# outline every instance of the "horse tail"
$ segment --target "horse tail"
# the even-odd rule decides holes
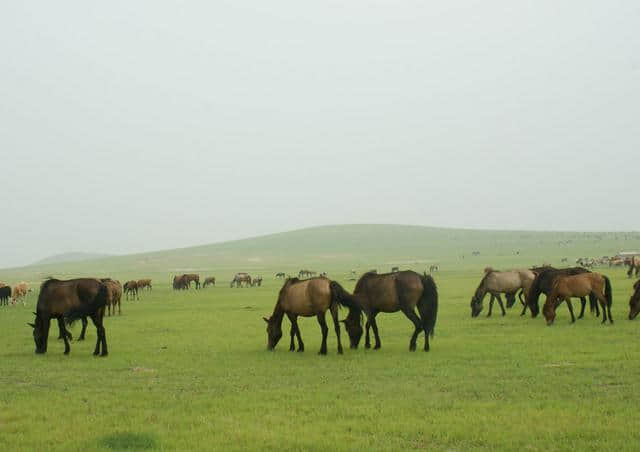
[[[605,283],[605,292],[604,294],[607,302],[607,306],[610,307],[612,306],[612,287],[610,281],[608,277],[604,275],[602,275],[604,279]]]
[[[108,290],[105,284],[101,283],[96,295],[86,304],[70,308],[69,310],[64,313],[65,324],[70,325],[77,320],[91,315],[95,313],[100,309],[106,307],[108,296]]]
[[[597,299],[593,293],[592,291],[589,295],[589,302],[590,312],[593,313],[598,311],[598,308]],[[598,313],[597,316],[599,315]]]
[[[330,281],[331,301],[331,305],[336,304],[344,306],[350,309],[355,309],[359,312],[361,310],[359,306],[356,302],[355,297],[347,292],[339,283],[335,281]]]
[[[423,320],[425,327],[425,333],[430,334],[433,338],[435,331],[435,327],[437,318],[438,304],[438,296],[437,287],[433,278],[429,275],[421,277],[423,288],[423,293],[418,303],[422,306]]]

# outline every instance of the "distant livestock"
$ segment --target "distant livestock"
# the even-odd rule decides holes
[[[0,287],[0,305],[7,305],[12,293],[12,290],[10,286],[4,286]]]
[[[18,283],[13,287],[12,296],[12,303],[15,304],[21,301],[24,307],[26,305],[26,301],[28,293],[32,291],[31,290],[26,282],[22,281],[23,282]]]
[[[121,300],[123,288],[119,281],[110,279],[110,278],[101,279],[107,288],[107,311],[109,316],[111,316],[111,311],[113,308],[113,315],[115,315],[116,305],[118,308],[118,314],[121,315]]]
[[[131,296],[135,301],[135,299],[139,300],[138,289],[137,281],[135,280],[130,280],[125,283],[123,287],[124,292],[126,296],[126,299],[129,300],[129,296]]]
[[[152,290],[152,280],[150,279],[141,279],[137,281],[137,286],[139,291],[140,290],[145,289]]]
[[[251,286],[252,280],[251,276],[247,273],[241,272],[235,275],[230,284],[230,287],[233,287],[235,283],[237,288],[242,287],[242,283],[243,284],[247,287]]]
[[[214,277],[206,277],[202,285],[202,289],[203,288],[207,287],[207,285],[211,285],[215,286],[216,280],[216,278]]]

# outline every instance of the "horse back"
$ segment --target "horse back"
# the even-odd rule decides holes
[[[37,312],[54,316],[61,316],[70,310],[90,303],[97,295],[103,284],[96,279],[86,278],[76,279],[63,281],[57,280],[49,280],[43,283],[39,296],[37,306]]]
[[[326,311],[331,305],[331,296],[330,281],[325,278],[315,278],[306,280],[292,282],[288,281],[280,301],[281,306],[285,312],[294,313],[306,317],[313,316]]]
[[[358,284],[355,293],[353,294],[365,299],[370,310],[375,310],[388,313],[395,312],[401,309],[401,303],[405,303],[410,307],[415,307],[423,293],[424,289],[420,275],[412,271],[402,271],[402,272],[382,274],[381,275],[369,274],[363,275],[364,280]]]

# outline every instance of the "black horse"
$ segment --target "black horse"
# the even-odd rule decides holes
[[[436,322],[438,306],[438,296],[436,284],[430,275],[421,275],[412,271],[401,271],[396,273],[378,274],[367,272],[357,282],[352,298],[354,307],[350,307],[349,314],[344,321],[351,343],[351,348],[357,348],[363,332],[361,325],[362,312],[367,316],[366,329],[365,348],[371,348],[369,331],[372,327],[375,338],[375,350],[381,347],[376,320],[377,314],[381,312],[390,313],[401,311],[413,322],[415,328],[410,341],[409,347],[410,351],[415,351],[417,337],[423,330],[425,334],[424,350],[429,351],[429,335],[433,336]],[[416,307],[420,315],[415,312]]]
[[[12,290],[10,286],[3,286],[1,287],[0,288],[0,305],[8,305],[8,300],[9,300],[11,296]]]
[[[97,329],[97,340],[94,355],[108,356],[105,328],[103,324],[103,318],[108,295],[108,290],[105,284],[96,279],[82,278],[63,281],[55,279],[49,279],[42,283],[37,303],[35,323],[30,325],[33,329],[33,334],[36,347],[36,353],[46,353],[50,323],[51,318],[57,319],[60,331],[65,344],[65,354],[70,353],[70,348],[64,324],[69,324],[84,317],[90,317]]]
[[[529,307],[532,317],[536,317],[539,313],[539,297],[543,292],[546,296],[551,292],[554,281],[559,276],[569,276],[591,272],[583,267],[575,267],[563,269],[558,269],[551,267],[542,267],[534,270],[537,274],[531,285],[529,292],[526,297],[526,302],[521,315],[525,314],[527,307]],[[596,313],[596,317],[600,315],[597,300],[593,295],[589,295],[590,305],[590,310]],[[586,300],[583,296],[581,299],[581,311],[578,318],[582,318],[584,314],[586,304]]]

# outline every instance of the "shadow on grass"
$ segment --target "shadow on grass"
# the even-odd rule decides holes
[[[159,447],[155,436],[151,434],[145,433],[121,432],[104,436],[98,440],[100,445],[113,450],[147,450],[156,449]]]

